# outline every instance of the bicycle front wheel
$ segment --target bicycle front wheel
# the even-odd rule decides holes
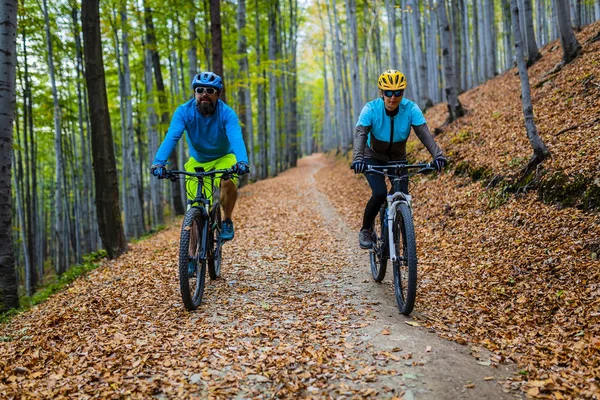
[[[386,205],[384,204],[381,208],[379,213],[374,222],[373,229],[374,231],[373,246],[370,251],[370,262],[373,279],[377,282],[381,282],[385,277],[387,265],[387,244],[388,238],[386,237],[387,233],[385,226],[387,222],[385,219],[385,213]]]
[[[397,207],[396,215],[394,225],[394,243],[396,251],[397,261],[393,263],[394,281],[394,287],[395,295],[399,310],[403,315],[408,315],[412,312],[415,302],[417,286],[417,267],[416,242],[411,210],[406,203],[400,203]]]
[[[222,254],[222,249],[221,230],[222,226],[220,206],[217,202],[213,207],[213,211],[212,226],[210,230],[209,246],[211,246],[210,251],[210,256],[208,260],[208,270],[210,278],[214,280],[220,277]]]
[[[191,310],[196,310],[201,303],[204,291],[206,272],[206,260],[201,260],[203,218],[201,210],[196,207],[192,207],[186,212],[182,226],[180,240],[179,263],[179,272],[180,290],[183,303],[186,309]]]

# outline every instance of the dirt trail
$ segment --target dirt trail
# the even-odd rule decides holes
[[[315,188],[314,173],[327,164],[324,157],[317,155],[300,160],[299,167],[242,189],[235,216],[236,239],[225,246],[222,278],[207,285],[204,303],[197,312],[185,312],[180,300],[176,273],[179,224],[133,246],[125,256],[104,265],[45,303],[13,319],[11,323],[0,327],[0,397],[5,398],[149,398],[261,398],[282,397],[341,398],[364,397],[421,399],[498,399],[515,397],[498,383],[513,373],[506,365],[496,368],[480,365],[470,352],[479,352],[479,363],[488,364],[485,352],[441,339],[421,327],[409,326],[411,319],[398,314],[389,280],[377,285],[369,276],[367,253],[357,249],[356,234],[347,227],[324,195]]]

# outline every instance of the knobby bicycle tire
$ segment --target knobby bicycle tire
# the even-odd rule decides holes
[[[381,208],[377,218],[375,220],[373,225],[374,233],[373,247],[370,252],[370,261],[372,276],[376,282],[381,282],[385,277],[387,265],[387,231],[384,225],[388,222],[385,219],[385,213],[386,205],[384,204]]]
[[[214,203],[212,213],[213,216],[212,221],[212,226],[210,230],[209,239],[210,255],[208,259],[208,269],[209,275],[212,280],[216,279],[220,277],[222,256],[222,251],[221,230],[222,226],[220,204],[216,202]]]
[[[394,225],[394,243],[396,247],[396,253],[398,260],[393,263],[394,277],[394,290],[396,299],[400,313],[408,315],[412,312],[415,302],[417,286],[417,267],[416,242],[411,210],[408,205],[404,203],[400,203],[397,207],[396,215]]]
[[[179,262],[179,274],[180,290],[183,303],[186,309],[191,310],[196,310],[201,303],[203,296],[206,277],[206,260],[200,260],[200,254],[202,239],[202,229],[203,219],[201,210],[196,207],[192,207],[186,212],[182,226],[180,239]]]

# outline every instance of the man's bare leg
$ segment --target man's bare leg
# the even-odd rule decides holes
[[[224,219],[231,219],[232,212],[234,208],[235,204],[237,200],[237,188],[235,184],[230,180],[221,180],[221,195],[220,200],[224,215]]]

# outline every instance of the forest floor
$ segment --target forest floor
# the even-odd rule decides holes
[[[464,346],[438,337],[421,324],[398,313],[390,281],[380,285],[371,280],[367,252],[358,249],[355,230],[348,227],[324,194],[318,191],[314,175],[321,168],[331,173],[332,159],[319,154],[300,160],[299,167],[241,189],[236,214],[236,239],[225,246],[222,278],[207,284],[203,305],[195,312],[186,312],[180,300],[177,271],[179,226],[177,222],[156,235],[131,246],[129,252],[74,282],[69,288],[0,327],[0,398],[121,398],[272,398],[304,398],[507,399],[520,394],[515,367],[479,346]]]

